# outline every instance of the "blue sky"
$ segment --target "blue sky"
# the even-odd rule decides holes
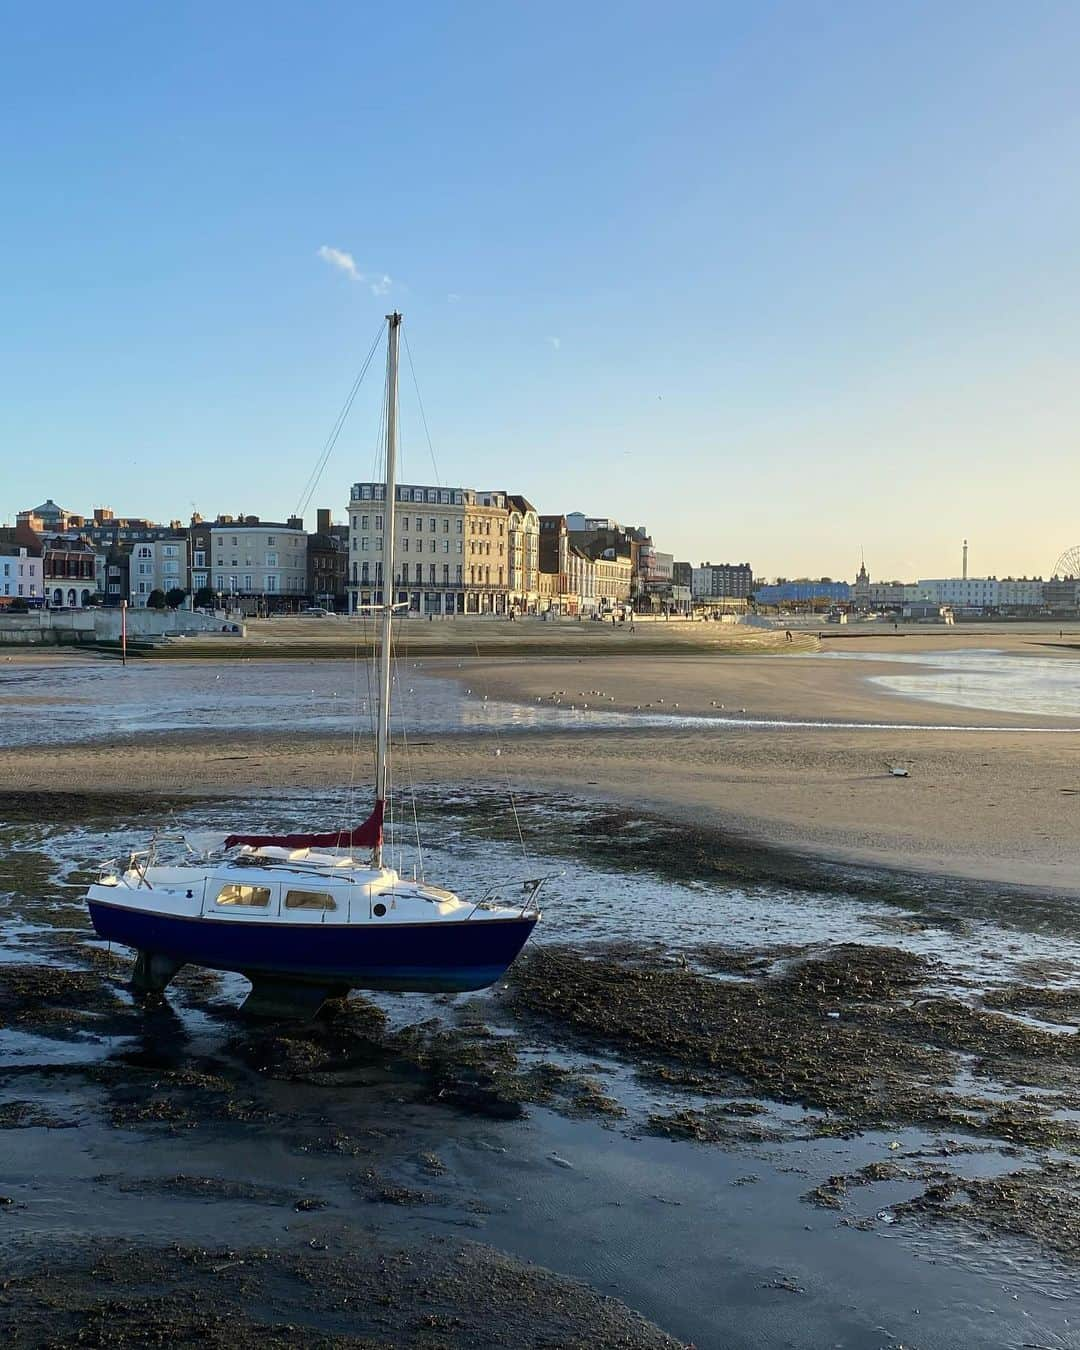
[[[1046,573],[1060,550],[1080,540],[1080,305],[1080,94],[1080,7],[1072,3],[479,4],[475,5],[0,3],[0,128],[4,204],[0,224],[0,522],[42,499],[162,518],[243,510],[278,517],[291,511],[386,309],[403,310],[442,481],[522,491],[543,511],[583,510],[649,526],[659,546],[694,560],[748,560],[762,573],[852,575],[862,544],[875,577],[955,573],[966,535],[975,572]],[[369,380],[315,497],[342,518],[350,482],[371,472],[380,388]],[[404,475],[417,482],[433,471],[409,382],[403,393]],[[352,257],[356,276],[319,253],[325,247]]]

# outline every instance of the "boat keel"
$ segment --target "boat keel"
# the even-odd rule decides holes
[[[186,962],[158,953],[138,950],[131,980],[131,988],[138,994],[161,994]]]
[[[248,976],[252,981],[252,988],[241,1008],[242,1012],[250,1016],[280,1019],[307,1020],[314,1018],[328,1001],[342,998],[348,994],[348,987],[340,985],[323,985],[262,975]]]

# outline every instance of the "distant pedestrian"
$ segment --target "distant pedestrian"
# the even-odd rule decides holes
[[[793,637],[790,630],[785,630],[785,637],[787,642],[789,643],[793,641]]]

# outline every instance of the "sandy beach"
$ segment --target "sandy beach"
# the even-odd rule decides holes
[[[608,657],[567,655],[563,629],[552,632],[551,656],[470,657],[459,654],[416,660],[426,675],[456,679],[464,701],[489,699],[525,705],[589,706],[627,715],[620,729],[425,734],[410,745],[410,771],[416,784],[503,782],[515,789],[541,786],[669,814],[797,851],[900,868],[1041,887],[1080,890],[1080,719],[938,704],[889,692],[870,678],[915,670],[911,657],[991,646],[1016,655],[1074,663],[1080,651],[1050,633],[868,635],[834,644],[869,659],[834,660],[803,650],[724,655],[696,650],[673,655],[623,643]],[[67,745],[25,746],[0,750],[0,778],[34,791],[178,790],[199,793],[338,785],[352,776],[350,737],[274,725],[259,732],[174,731]],[[21,681],[6,694],[5,715],[49,716],[31,682]],[[735,721],[707,733],[677,724],[688,715]],[[650,706],[652,715],[671,713],[671,725],[634,728],[634,717]],[[223,678],[258,683],[255,665],[241,674],[232,662]],[[888,765],[903,761],[910,777],[893,778]]]

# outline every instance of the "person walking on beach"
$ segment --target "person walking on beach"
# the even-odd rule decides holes
[[[785,638],[788,643],[792,642],[793,638],[792,634],[790,630],[785,630]]]

